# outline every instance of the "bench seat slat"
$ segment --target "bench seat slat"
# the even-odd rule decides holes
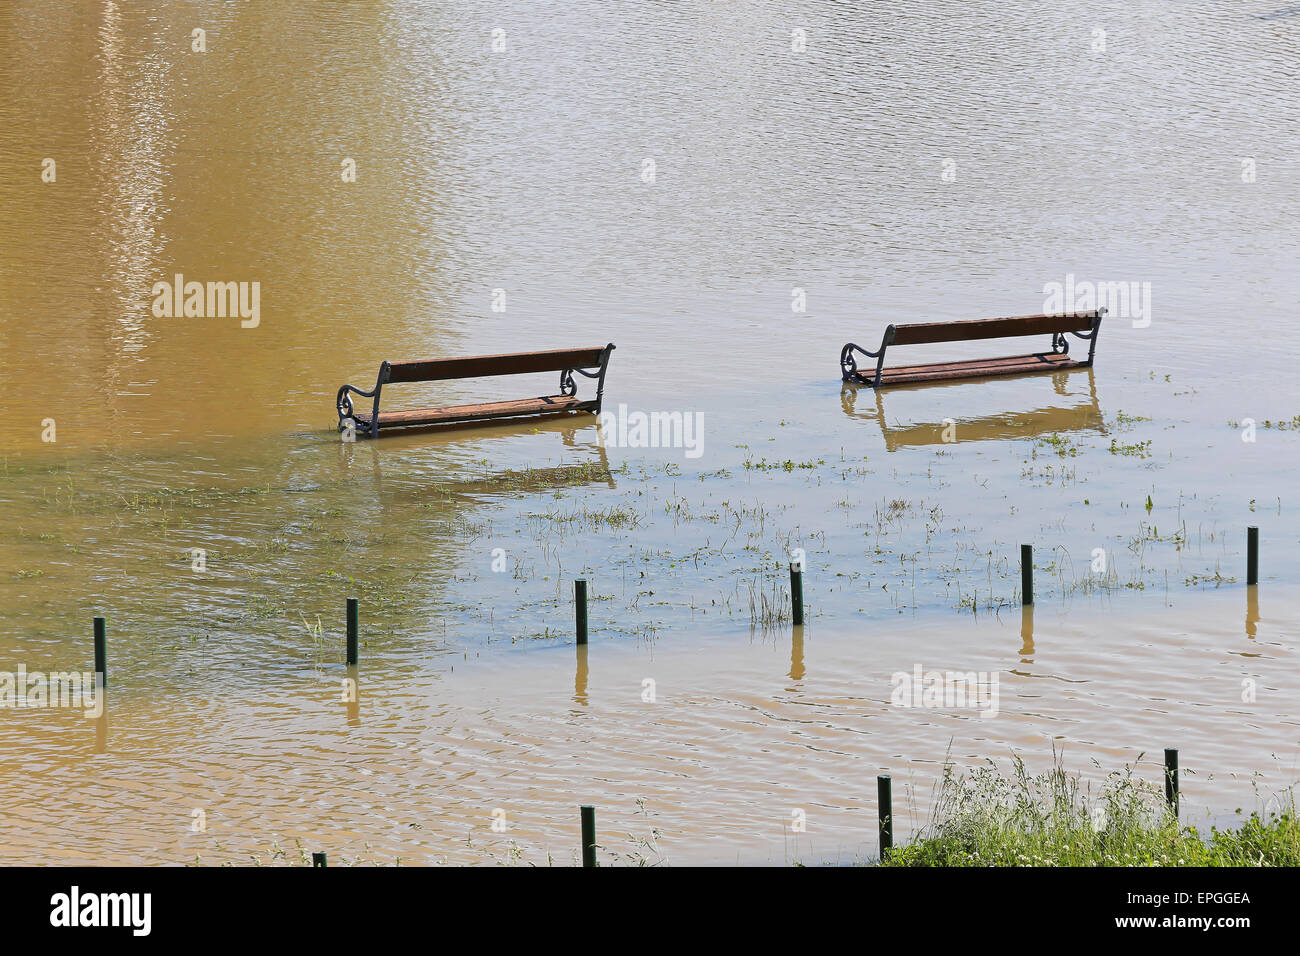
[[[572,396],[557,395],[517,400],[405,410],[381,411],[378,417],[379,428],[437,424],[581,411],[594,409],[595,402],[581,400]],[[367,412],[359,412],[355,416],[359,430],[371,427],[371,415]]]
[[[1038,371],[1053,371],[1086,367],[1087,361],[1072,358],[1068,355],[1048,352],[974,360],[965,360],[888,368],[881,370],[881,386],[945,380],[1016,374]],[[869,382],[874,376],[874,369],[867,373],[864,369],[863,375]]]
[[[1086,313],[1078,316],[1041,315],[926,323],[916,323],[894,326],[892,345],[906,345],[978,340],[982,339],[1086,331],[1091,328],[1095,313]]]
[[[592,368],[600,365],[604,348],[569,349],[418,361],[389,362],[388,382],[419,382],[555,371],[573,368]]]

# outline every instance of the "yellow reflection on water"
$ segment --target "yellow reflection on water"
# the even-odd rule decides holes
[[[944,391],[969,387],[973,382],[917,384],[890,389],[890,393],[922,393],[932,405],[955,412],[940,422],[925,422],[903,426],[890,424],[886,412],[886,403],[890,401],[881,389],[869,389],[874,398],[874,413],[858,412],[857,405],[860,395],[867,388],[845,384],[840,394],[845,414],[851,417],[874,419],[879,423],[887,451],[964,441],[1009,440],[1072,431],[1105,431],[1103,415],[1098,401],[1093,368],[1051,373],[1053,392],[1067,397],[1066,384],[1072,376],[1087,385],[1087,396],[1070,404],[1051,404],[1028,410],[1014,410],[977,417],[964,416],[954,410],[964,407],[961,397],[945,400]],[[1028,377],[1032,380],[1048,377],[1042,374]],[[894,402],[904,401],[899,395]]]

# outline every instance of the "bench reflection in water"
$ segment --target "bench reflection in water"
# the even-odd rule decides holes
[[[579,424],[574,418],[562,419],[539,419],[441,427],[434,435],[415,429],[386,437],[384,453],[395,462],[395,472],[416,482],[410,494],[423,495],[429,483],[434,482],[443,493],[453,497],[525,494],[596,485],[617,488],[604,444],[600,440],[599,427],[594,418]],[[458,477],[466,462],[482,463],[486,460],[503,461],[504,466],[471,478]],[[372,456],[373,472],[377,483],[382,480],[382,456]],[[359,443],[348,446],[361,455],[371,450],[372,445]],[[538,466],[531,463],[548,459],[557,463]],[[418,458],[403,457],[406,451]],[[425,474],[421,462],[429,467]]]
[[[956,422],[956,433],[960,441],[1006,440],[1061,432],[1090,430],[1105,434],[1103,415],[1098,402],[1093,369],[1089,367],[1053,373],[1050,377],[1054,396],[1077,399],[1071,403],[1053,403],[1025,411],[1012,411],[973,418],[944,416]],[[885,398],[881,390],[868,390],[875,401],[859,411],[857,404],[867,390],[846,384],[841,393],[844,412],[852,418],[875,419],[879,422],[887,451],[944,443],[945,421],[890,426],[886,415]],[[903,386],[891,389],[889,402],[897,407],[904,406],[904,396],[923,392],[930,396],[937,392],[953,390],[952,394],[966,396],[979,385],[968,382],[959,383],[944,382]],[[1084,383],[1087,389],[1086,396],[1077,388]],[[954,407],[964,407],[964,403],[953,402]]]

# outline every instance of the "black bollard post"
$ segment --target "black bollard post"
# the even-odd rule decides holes
[[[790,575],[793,626],[802,626],[804,622],[804,609],[802,581],[802,569],[798,567],[797,563],[792,562],[789,567]]]
[[[587,583],[585,579],[576,579],[574,586],[577,641],[579,645],[587,644],[588,634]]]
[[[882,862],[893,847],[892,804],[892,781],[890,775],[878,775],[878,808],[880,853]]]
[[[327,867],[327,854],[323,852],[312,852],[312,867]]]
[[[359,610],[357,598],[348,598],[346,604],[347,637],[346,642],[346,665],[351,666],[356,666],[358,662]]]
[[[106,622],[104,617],[96,616],[93,621],[94,631],[94,672],[98,675],[102,686],[106,686],[107,681],[106,674]]]
[[[1022,543],[1021,548],[1022,605],[1033,605],[1033,552],[1032,545]]]
[[[582,867],[596,867],[596,846],[594,806],[584,805],[580,807],[582,842]]]
[[[1179,812],[1179,787],[1178,774],[1179,766],[1178,749],[1165,748],[1165,789],[1167,801],[1176,818]]]
[[[1247,540],[1247,585],[1256,585],[1258,581],[1258,558],[1259,530],[1257,526],[1249,526]]]

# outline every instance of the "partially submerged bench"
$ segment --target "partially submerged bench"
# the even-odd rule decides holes
[[[1107,310],[1103,309],[1072,315],[1036,315],[976,320],[890,325],[885,331],[878,351],[872,352],[850,342],[843,347],[840,363],[844,380],[877,388],[913,383],[973,378],[1087,367],[1092,365],[1101,318]],[[984,359],[951,361],[884,369],[885,351],[891,346],[914,345],[1036,335],[1051,334],[1051,351]],[[1089,342],[1087,360],[1070,358],[1067,333]],[[866,372],[858,370],[854,351],[876,360],[874,369]]]
[[[341,432],[352,422],[358,434],[377,438],[381,430],[419,426],[434,426],[523,417],[564,415],[585,412],[600,414],[604,380],[610,354],[616,347],[611,343],[602,348],[568,349],[422,361],[382,362],[374,389],[368,392],[349,384],[339,389],[336,401]],[[560,371],[559,394],[515,400],[380,412],[381,393],[385,385]],[[573,376],[574,372],[597,381],[594,399],[582,400],[577,397],[577,386]],[[374,400],[369,412],[355,410],[349,393]]]

